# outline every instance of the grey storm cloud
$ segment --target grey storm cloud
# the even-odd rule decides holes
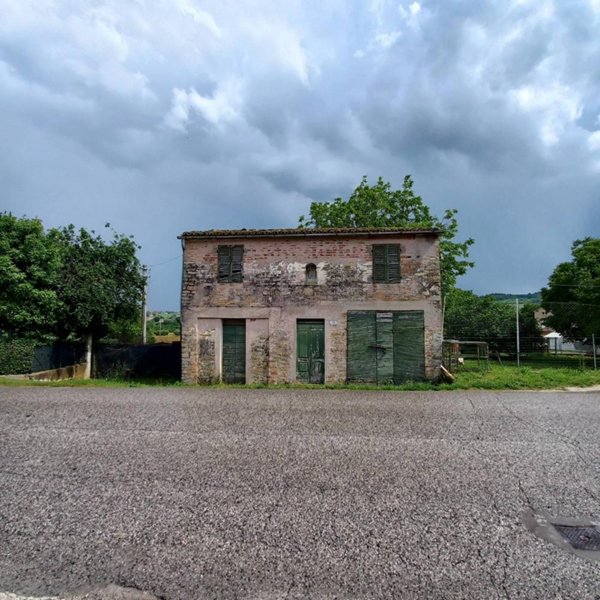
[[[176,235],[188,229],[294,226],[313,201],[348,195],[365,174],[373,181],[380,175],[398,187],[407,172],[414,176],[416,190],[439,215],[447,207],[459,208],[460,235],[477,239],[472,254],[477,265],[458,285],[478,292],[539,290],[556,264],[568,258],[572,240],[600,233],[600,0],[515,0],[483,2],[461,0],[284,2],[261,0],[0,0],[0,179],[2,183],[0,209],[41,218],[48,227],[70,223],[99,231],[108,220],[117,231],[134,235],[141,247],[140,259],[151,266],[150,307],[178,308],[181,249]]]

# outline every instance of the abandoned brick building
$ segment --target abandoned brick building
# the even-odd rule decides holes
[[[192,231],[181,234],[183,248],[182,317],[182,380],[187,383],[223,381],[277,383],[299,382],[326,383],[362,382],[387,383],[437,378],[441,362],[442,327],[438,233],[434,230],[387,229],[279,229],[275,230]]]

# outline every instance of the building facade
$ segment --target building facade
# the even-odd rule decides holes
[[[233,382],[242,383],[326,383],[369,382],[383,384],[438,378],[442,351],[442,320],[440,284],[439,240],[436,230],[384,229],[282,229],[276,230],[193,231],[182,234],[183,266],[181,319],[182,325],[182,380],[187,383]]]

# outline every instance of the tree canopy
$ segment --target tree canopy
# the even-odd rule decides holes
[[[40,220],[14,217],[12,214],[0,213],[0,331],[23,335],[42,336],[50,332],[54,325],[57,311],[60,304],[57,291],[57,285],[61,264],[60,252],[54,234],[47,234]]]
[[[590,338],[592,334],[600,337],[600,239],[588,237],[582,240],[576,240],[572,246],[572,261],[558,264],[549,278],[548,286],[542,289],[542,307],[551,314],[545,320],[546,324],[567,337],[575,339]]]
[[[61,302],[58,315],[56,333],[63,339],[71,335],[78,337],[91,334],[96,338],[104,337],[111,329],[120,329],[124,324],[138,322],[140,314],[144,282],[136,252],[138,248],[132,238],[112,232],[113,236],[110,243],[106,243],[100,236],[69,225],[58,232],[58,238],[61,248],[61,275],[56,289]]]
[[[455,208],[446,210],[442,219],[432,215],[430,209],[414,191],[411,176],[406,175],[401,190],[392,190],[391,185],[380,177],[375,185],[369,186],[366,175],[347,200],[338,197],[331,202],[312,202],[309,211],[309,217],[301,216],[299,220],[300,227],[390,227],[413,228],[434,228],[440,231],[440,245],[442,288],[445,292],[454,287],[457,277],[465,273],[473,264],[468,258],[469,248],[475,241],[470,238],[461,243],[454,240],[458,231],[457,212]]]
[[[61,229],[45,230],[39,219],[18,218],[4,212],[0,216],[0,332],[16,336],[56,336],[61,339],[92,335],[97,338],[126,323],[133,323],[139,319],[144,282],[136,254],[137,246],[131,238],[112,232],[112,240],[106,243],[99,235],[70,225]]]
[[[474,340],[486,340],[490,341],[496,338],[514,338],[516,334],[516,317],[514,304],[499,301],[493,295],[479,296],[470,291],[453,288],[446,297],[444,332],[445,339]],[[532,303],[525,303],[519,307],[519,333],[522,338],[534,338],[541,336],[541,329],[535,318],[534,313],[538,306]]]

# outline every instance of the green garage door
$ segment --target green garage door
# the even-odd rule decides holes
[[[422,381],[425,377],[424,332],[424,311],[400,311],[394,313],[393,324],[394,354],[393,358],[394,366],[394,383],[401,383],[407,381]]]
[[[298,381],[306,383],[315,383],[319,384],[324,382],[324,320],[297,320],[297,377]]]
[[[245,383],[246,379],[245,373],[246,369],[246,341],[245,320],[223,320],[223,381],[226,383]]]
[[[422,380],[424,376],[424,320],[422,311],[396,311],[392,312],[374,311],[349,311],[348,315],[347,378],[349,382],[366,382],[380,384],[399,383],[409,380]]]

